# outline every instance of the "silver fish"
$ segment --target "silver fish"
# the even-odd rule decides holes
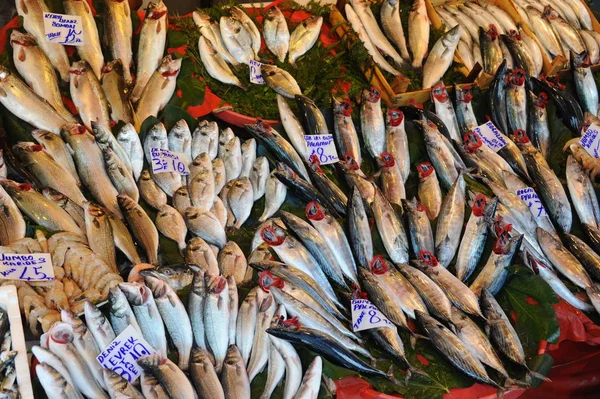
[[[206,293],[205,272],[202,270],[198,270],[194,268],[194,275],[188,301],[188,311],[195,345],[202,350],[207,350],[205,334],[204,315],[203,315]],[[194,356],[194,350],[192,350],[192,363]]]
[[[249,174],[249,178],[252,185],[253,191],[253,200],[256,201],[264,196],[266,191],[266,187],[270,174],[268,158],[261,156],[256,159]]]
[[[296,61],[313,47],[317,41],[321,31],[321,27],[323,22],[323,18],[319,16],[311,16],[300,23],[292,32],[289,39],[289,61],[291,65],[295,65]]]
[[[218,149],[218,141],[219,131],[217,123],[204,120],[205,121],[200,121],[196,129],[194,130],[192,138],[191,151],[192,159],[194,159],[203,152],[207,152],[209,155],[211,160],[213,160],[217,157]]]
[[[303,159],[308,159],[308,152],[305,139],[304,138],[305,133],[301,124],[292,111],[284,97],[280,94],[276,94],[279,113],[282,124],[291,144],[301,157]]]
[[[362,163],[362,157],[360,149],[358,137],[354,123],[352,119],[352,103],[348,100],[340,101],[334,96],[332,96],[333,101],[334,123],[334,137],[337,149],[340,154],[351,154],[359,165]]]
[[[250,138],[244,142],[241,146],[242,160],[242,169],[240,173],[239,177],[249,177],[254,163],[256,159],[256,155],[257,144],[255,138]]]
[[[165,204],[160,208],[155,221],[156,226],[159,232],[168,238],[174,240],[177,244],[181,253],[183,253],[186,247],[186,243],[185,239],[187,234],[187,228],[182,215],[177,210],[170,206]]]
[[[432,87],[446,72],[452,63],[454,56],[461,34],[461,26],[456,26],[442,35],[436,42],[432,48],[423,67],[423,81],[422,88],[425,89]]]
[[[109,0],[105,3],[104,18],[104,42],[107,46],[112,59],[120,59],[124,67],[124,77],[127,84],[131,84],[132,80],[130,69],[133,64],[132,39],[133,33],[131,14],[129,3],[118,0]]]
[[[251,356],[248,365],[248,377],[251,382],[265,367],[269,358],[270,344],[269,335],[265,332],[270,326],[273,317],[277,307],[273,296],[266,296],[258,306],[258,311]]]
[[[82,399],[83,397],[79,391],[74,387],[72,382],[67,381],[54,367],[44,362],[37,364],[35,370],[41,384],[47,396],[52,397],[70,399]]]
[[[98,308],[90,302],[86,300],[85,305],[85,317],[87,325],[99,348],[107,348],[112,341],[116,338],[114,331],[108,320]]]
[[[74,62],[70,69],[70,93],[76,107],[79,112],[79,116],[87,128],[92,130],[92,122],[97,123],[100,128],[110,132],[110,114],[109,105],[105,94],[101,84],[98,78],[85,60]]]
[[[220,249],[223,248],[227,240],[224,228],[214,214],[209,211],[204,210],[200,208],[189,207],[185,211],[184,217],[189,231],[203,239],[208,243],[216,246]]]
[[[221,385],[223,386],[223,390],[227,398],[238,399],[250,399],[250,383],[244,362],[237,347],[234,345],[230,345],[227,351],[227,356],[224,363],[221,378]]]
[[[136,202],[139,202],[139,191],[135,180],[129,169],[126,166],[112,149],[111,147],[106,147],[103,152],[107,172],[114,186],[117,190],[119,194],[126,194]]]
[[[191,379],[198,394],[202,398],[225,399],[225,395],[214,366],[211,355],[204,349],[200,348],[194,348],[192,351],[190,363],[190,373]]]
[[[294,99],[295,95],[301,95],[302,91],[297,82],[290,73],[276,66],[267,64],[262,64],[262,74],[267,85],[277,93],[285,97]]]
[[[460,233],[462,229],[464,221],[465,195],[465,182],[462,174],[460,174],[445,198],[440,211],[440,216],[436,227],[435,238],[435,250],[440,263],[446,268],[453,259],[460,242]]]
[[[573,156],[569,154],[566,164],[566,176],[570,197],[573,205],[581,222],[586,224],[597,225],[600,221],[600,209],[594,187],[590,179],[581,166]]]
[[[142,207],[136,203],[129,197],[125,195],[119,195],[117,199],[129,226],[137,241],[144,250],[149,264],[158,265],[158,253],[159,237],[158,232],[154,224]]]
[[[249,33],[251,37],[251,45],[255,55],[258,55],[261,45],[261,36],[259,31],[254,22],[247,13],[242,10],[242,8],[236,7],[232,7],[228,10],[233,18],[240,22],[243,26]]]
[[[139,99],[136,106],[136,111],[139,123],[143,123],[149,116],[157,116],[159,111],[163,109],[169,101],[175,92],[176,80],[181,68],[182,58],[174,59],[169,55],[163,58],[159,66],[150,78]]]
[[[106,386],[109,393],[115,397],[118,397],[118,395],[122,395],[134,399],[144,399],[144,395],[140,392],[126,379],[114,371],[110,369],[103,369],[104,378],[104,382]]]
[[[193,20],[199,29],[201,36],[205,37],[218,52],[221,57],[228,63],[234,65],[234,66],[239,64],[226,49],[221,36],[219,24],[215,21],[206,13],[200,10],[195,10],[192,15]]]
[[[213,355],[215,360],[215,366],[217,373],[221,372],[226,355],[229,339],[228,329],[229,327],[229,298],[227,281],[224,277],[208,275],[205,276],[206,291],[204,301],[204,315],[203,320],[206,343]]]
[[[224,149],[223,160],[226,172],[227,182],[237,179],[240,175],[243,167],[242,160],[241,143],[239,137],[235,137],[227,143]]]
[[[287,194],[287,186],[280,181],[272,171],[265,185],[265,208],[259,219],[259,222],[263,222],[275,214],[285,201]]]
[[[154,376],[146,372],[142,372],[140,380],[141,389],[142,393],[146,399],[168,399],[168,395],[158,381]]]
[[[8,193],[0,185],[0,242],[3,246],[7,246],[11,243],[25,237],[26,229],[26,224],[18,207]]]
[[[379,156],[386,148],[386,127],[385,122],[381,108],[381,95],[378,90],[373,88],[369,91],[363,90],[362,96],[363,98],[363,103],[361,107],[360,117],[361,123],[361,131],[365,145],[373,158]]]
[[[405,35],[402,27],[400,13],[399,1],[395,0],[387,0],[382,3],[380,11],[380,19],[383,30],[390,41],[393,42],[400,52],[401,57],[408,62],[410,57],[407,47]]]
[[[83,34],[82,40],[84,45],[75,47],[81,59],[87,60],[90,64],[99,80],[104,66],[104,59],[97,27],[92,10],[88,3],[75,0],[64,0],[63,3],[66,13],[70,15],[76,15],[81,17]]]
[[[227,193],[225,204],[228,205],[231,210],[234,219],[231,223],[227,222],[235,229],[240,229],[249,217],[252,210],[254,193],[253,194],[252,184],[248,178],[242,178],[231,181],[231,186]]]
[[[275,6],[270,8],[265,12],[263,26],[263,35],[266,44],[270,51],[277,56],[280,62],[284,63],[290,44],[290,34],[286,20],[282,12],[278,7]]]
[[[102,258],[108,266],[112,268],[115,273],[117,270],[115,245],[114,243],[112,227],[108,217],[102,208],[96,204],[87,201],[83,203],[83,207],[85,218],[86,233],[90,249]]]
[[[139,191],[142,200],[155,209],[159,209],[163,206],[167,204],[167,196],[158,186],[154,180],[149,170],[146,169],[142,171],[138,181]]]
[[[164,149],[168,150],[168,138],[166,128],[162,122],[159,122],[154,125],[146,135],[143,145],[144,153],[146,159],[149,163],[152,159],[152,155],[151,150],[153,148]]]
[[[157,354],[141,356],[138,360],[138,364],[146,371],[153,374],[167,393],[169,398],[180,398],[199,399],[191,383],[183,371],[175,364],[167,358]]]
[[[30,133],[36,141],[53,157],[55,161],[71,174],[76,181],[79,187],[81,184],[72,155],[65,143],[60,136],[47,131],[35,129]]]
[[[137,331],[142,332],[136,319],[132,309],[127,300],[124,294],[118,286],[111,288],[109,292],[109,319],[114,331],[117,336],[126,328],[131,324]]]
[[[144,151],[138,134],[132,124],[127,124],[121,128],[117,136],[117,140],[127,155],[132,166],[132,172],[136,182],[139,178],[143,168],[144,156]]]
[[[200,58],[208,74],[213,78],[223,83],[237,86],[245,90],[245,86],[232,71],[215,47],[210,42],[206,37],[200,35],[198,46]]]
[[[110,117],[115,122],[122,121],[129,124],[137,123],[135,113],[129,98],[129,90],[125,83],[123,76],[123,66],[120,60],[114,60],[107,64],[102,70],[101,80],[103,89],[110,107]]]
[[[409,13],[408,24],[409,28],[408,37],[409,46],[411,49],[413,61],[412,62],[412,66],[416,68],[421,67],[428,50],[429,37],[430,33],[430,22],[424,0],[417,0],[413,5]]]
[[[256,54],[253,48],[253,39],[251,34],[240,21],[231,17],[221,16],[219,23],[221,37],[226,48],[236,61],[243,64],[249,64],[249,62],[255,58]]]

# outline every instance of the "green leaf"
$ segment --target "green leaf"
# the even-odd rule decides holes
[[[188,40],[188,36],[185,31],[177,30],[172,30],[172,29],[168,31],[167,39],[168,41],[168,48],[178,48],[185,45],[189,43]]]
[[[204,96],[206,84],[198,79],[191,76],[183,76],[180,74],[177,80],[177,89],[181,90],[181,99],[185,104],[193,106],[200,105],[204,102]]]
[[[556,343],[561,331],[552,305],[558,303],[558,298],[550,286],[540,277],[528,271],[521,266],[518,273],[513,275],[498,296],[499,302],[511,320],[521,340],[526,354],[530,357],[536,354],[539,342],[545,340],[552,343]],[[511,311],[516,317],[516,323],[511,317]]]
[[[167,104],[162,112],[162,118],[165,125],[168,131],[172,128],[175,123],[182,119],[185,119],[189,126],[192,133],[198,124],[198,121],[194,118],[186,111],[180,107],[172,104]]]

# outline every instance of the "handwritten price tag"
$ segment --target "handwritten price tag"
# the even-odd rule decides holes
[[[190,173],[188,166],[185,161],[185,155],[160,148],[151,148],[151,155],[152,171],[155,173],[175,172],[181,175],[189,175]]]
[[[142,369],[137,362],[140,357],[156,353],[156,352],[143,338],[140,332],[130,325],[125,329],[97,356],[97,360],[104,368],[112,370],[127,380],[132,384],[141,375]]]
[[[337,152],[333,138],[333,135],[305,135],[304,138],[306,142],[307,147],[310,152],[309,154],[309,158],[316,154],[319,157],[320,163],[324,165],[338,162],[339,160]]]
[[[593,123],[585,130],[580,140],[581,145],[595,158],[600,158],[600,127],[599,127]]]
[[[44,20],[45,34],[48,41],[55,43],[76,46],[80,46],[84,45],[82,21],[80,16],[49,13],[44,13]]]
[[[26,254],[10,254],[4,253],[0,255],[0,279],[4,279],[30,281],[53,281],[55,280],[53,267],[50,254],[46,253]]]
[[[355,332],[373,328],[393,326],[393,324],[381,313],[379,309],[368,300],[364,299],[355,299],[351,301],[353,330]]]
[[[474,132],[481,138],[482,142],[486,144],[492,151],[496,152],[498,151],[507,145],[507,141],[504,138],[500,132],[491,121],[489,121],[473,129]]]
[[[264,85],[265,83],[264,79],[262,75],[262,65],[261,63],[254,60],[250,60],[249,62],[250,80],[251,83]]]
[[[517,190],[516,194],[526,203],[536,218],[546,217],[547,213],[536,192],[530,187],[528,187],[523,189]]]

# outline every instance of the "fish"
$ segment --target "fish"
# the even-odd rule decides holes
[[[263,30],[263,36],[268,49],[283,63],[285,61],[290,44],[290,32],[285,18],[280,9],[276,6],[270,8],[264,13]]]
[[[530,53],[531,51],[526,43],[522,38],[517,29],[511,30],[509,35],[501,35],[500,38],[503,44],[508,48],[516,68],[518,69],[522,69],[530,76],[538,76],[536,62]]]
[[[113,60],[120,59],[123,64],[123,68],[124,78],[127,85],[131,85],[132,79],[130,69],[133,65],[132,37],[133,33],[131,14],[129,3],[118,0],[108,0],[105,5],[104,14],[104,36],[103,40],[104,44],[108,49],[110,56]]]
[[[409,29],[408,36],[408,40],[412,55],[412,66],[415,68],[420,68],[427,53],[430,33],[430,26],[431,22],[429,19],[424,0],[415,1],[409,13],[408,24]]]
[[[582,106],[582,110],[589,113],[596,114],[598,110],[599,100],[599,96],[598,91],[593,80],[593,76],[589,66],[591,61],[588,55],[584,51],[582,60],[580,56],[573,56],[572,59],[574,80],[577,96]]]
[[[263,197],[265,195],[267,182],[270,176],[270,172],[269,163],[267,158],[263,156],[257,158],[252,165],[251,169],[249,173],[249,178],[252,186],[253,196],[253,200],[256,201]]]
[[[498,28],[494,25],[490,25],[490,29],[485,29],[479,26],[479,39],[483,61],[483,69],[487,74],[494,75],[500,66],[504,58],[499,37]]]
[[[248,178],[240,178],[231,181],[231,186],[227,192],[225,204],[228,205],[233,217],[232,221],[228,221],[229,227],[233,227],[235,229],[240,229],[241,227],[248,219],[252,210],[254,192],[253,194],[252,184]]]
[[[34,37],[57,71],[63,81],[68,82],[69,78],[69,61],[64,45],[48,40],[45,34],[44,13],[50,13],[51,11],[44,1],[36,0],[21,0],[15,3],[15,7],[18,14],[23,20],[23,28]]]
[[[233,276],[236,284],[241,284],[244,280],[247,270],[247,261],[245,255],[238,245],[238,244],[233,241],[228,241],[224,248],[219,251],[218,258],[219,269],[222,275],[227,278]]]
[[[221,36],[219,24],[204,12],[200,10],[197,10],[192,13],[192,18],[199,30],[201,35],[209,40],[212,46],[216,48],[220,56],[228,63],[232,65],[238,65],[238,63],[226,49]]]
[[[300,22],[292,32],[289,38],[289,56],[288,60],[291,65],[295,66],[297,60],[311,49],[317,41],[321,32],[321,28],[323,23],[323,17],[313,15]]]
[[[481,295],[481,290],[485,288],[492,294],[496,294],[502,288],[510,272],[506,268],[510,266],[516,252],[518,251],[524,236],[521,234],[513,237],[509,237],[505,234],[499,234],[495,243],[493,249],[484,266],[480,271],[470,287],[473,292],[477,295]]]
[[[151,291],[148,287],[143,284],[137,283],[120,283],[119,288],[124,294],[132,308],[141,331],[144,338],[157,353],[162,356],[166,356],[167,352],[167,339],[164,324]]]
[[[259,307],[262,303],[264,297],[264,293],[260,287],[255,287],[249,291],[239,308],[235,330],[235,343],[240,351],[240,355],[243,360],[244,365],[247,365],[249,361],[255,334]]]
[[[250,32],[243,26],[242,22],[232,17],[222,16],[219,21],[220,33],[226,49],[237,62],[241,64],[247,64],[256,57],[256,54],[253,47],[253,38]]]
[[[6,107],[9,111],[20,119],[30,124],[39,129],[46,130],[56,134],[60,134],[61,128],[66,124],[74,120],[67,120],[58,114],[54,108],[44,99],[38,95],[26,84],[15,75],[5,68],[0,66],[0,103]]]
[[[366,148],[373,158],[379,156],[386,148],[386,127],[385,122],[381,108],[381,93],[376,89],[372,87],[369,91],[363,90],[363,102],[360,115],[361,125],[361,130]]]
[[[465,195],[465,182],[461,172],[448,193],[441,206],[440,212],[435,234],[435,252],[441,265],[447,267],[453,259],[460,244],[460,233],[462,229],[464,221]]]
[[[86,323],[99,348],[107,348],[112,341],[117,337],[114,331],[108,320],[98,308],[90,302],[86,300],[85,305],[85,313]]]
[[[56,163],[57,163],[70,173],[72,177],[76,180],[77,186],[81,186],[81,182],[74,163],[73,157],[64,142],[59,135],[46,131],[37,129],[30,132],[35,141],[43,147],[46,152],[50,154]]]
[[[398,0],[387,0],[382,3],[380,11],[380,20],[383,31],[387,37],[396,47],[400,52],[402,59],[408,62],[410,61],[410,55],[408,51],[406,40],[401,21],[399,2]]]
[[[552,59],[558,56],[565,56],[565,52],[557,33],[551,24],[546,20],[541,12],[531,6],[527,6],[526,10],[530,23],[533,32],[544,49],[544,52]]]
[[[274,65],[267,64],[263,64],[261,68],[263,78],[268,86],[278,94],[287,98],[293,99],[297,95],[302,95],[302,91],[298,83],[290,73]]]
[[[158,265],[158,253],[159,237],[158,232],[154,224],[142,207],[136,203],[126,195],[119,195],[117,199],[129,226],[137,241],[144,250],[149,264]]]
[[[428,162],[423,162],[417,165],[417,170],[419,175],[418,196],[419,200],[427,210],[427,214],[432,221],[436,219],[440,210],[442,202],[442,198],[441,191],[435,170],[432,164]]]
[[[423,329],[436,349],[442,353],[453,365],[466,374],[482,382],[498,387],[498,384],[489,377],[483,365],[478,358],[472,355],[468,348],[469,344],[465,344],[454,334],[447,328],[431,317],[418,311],[417,313],[417,320],[419,324]]]
[[[152,160],[152,154],[151,149],[155,148],[168,150],[168,138],[166,128],[162,122],[156,122],[147,133],[144,139],[143,147],[146,160]]]
[[[91,69],[87,61],[83,60],[74,62],[70,70],[70,91],[71,97],[79,113],[79,116],[86,127],[91,131],[93,122],[97,124],[100,128],[110,133],[110,110],[108,101],[99,79]]]
[[[228,8],[232,18],[240,22],[244,28],[248,31],[251,38],[251,46],[253,51],[255,55],[258,55],[261,45],[261,36],[259,31],[254,22],[247,13],[242,10],[242,8],[236,7]]]
[[[96,204],[87,201],[83,203],[83,208],[85,216],[85,220],[86,234],[88,238],[88,242],[91,250],[101,257],[107,265],[117,272],[115,244],[114,243],[112,227],[108,217],[104,210]]]
[[[134,178],[127,166],[123,163],[117,154],[113,151],[111,147],[107,147],[103,150],[103,154],[107,172],[114,186],[118,193],[128,195],[133,201],[138,202],[139,200],[139,191]]]
[[[550,153],[551,148],[551,143],[549,125],[547,112],[548,96],[545,92],[541,92],[536,96],[532,91],[528,90],[527,94],[529,106],[528,107],[527,132],[530,132],[530,137],[532,142],[541,153],[544,158],[547,159]]]
[[[192,286],[188,298],[188,304],[187,308],[189,313],[189,317],[192,330],[195,347],[206,352],[207,346],[205,334],[204,313],[203,314],[206,295],[205,273],[203,270],[196,268],[196,265],[189,265],[193,270],[193,277]],[[191,354],[191,362],[190,366],[192,369],[195,355],[195,350],[193,347]],[[211,365],[215,368],[211,357]],[[193,373],[194,369],[189,372]]]
[[[144,169],[141,173],[138,181],[139,189],[139,193],[142,200],[153,208],[158,210],[167,204],[167,196],[158,186],[152,177],[151,173],[148,169]]]
[[[201,348],[193,348],[192,350],[190,364],[190,375],[196,391],[201,398],[225,399],[225,395],[214,366],[210,353]]]
[[[299,387],[300,387],[302,375],[302,364],[299,356],[293,345],[285,339],[280,339],[270,332],[273,328],[270,328],[265,331],[268,333],[271,344],[276,350],[285,363],[285,379],[286,381],[282,398],[293,398]],[[278,323],[275,319],[271,324]]]
[[[257,311],[258,311],[251,355],[247,366],[248,376],[250,383],[266,366],[269,358],[270,344],[269,335],[266,334],[266,331],[269,327],[277,307],[274,296],[266,296],[259,305]]]
[[[131,397],[133,399],[144,399],[144,395],[136,388],[126,379],[114,371],[110,369],[103,369],[104,381],[108,389],[109,394],[116,396],[119,395],[123,395],[127,397]]]
[[[165,204],[160,208],[155,221],[156,226],[159,232],[168,238],[174,240],[177,244],[181,253],[184,253],[186,246],[186,241],[187,229],[184,218],[177,210],[170,206]]]
[[[357,266],[367,268],[373,257],[373,245],[369,221],[366,212],[365,207],[358,188],[354,187],[348,203],[348,218],[350,237],[350,242],[352,251],[357,261]]]
[[[191,383],[183,371],[175,364],[167,358],[159,354],[144,355],[138,359],[138,364],[147,372],[155,376],[170,398],[180,398],[199,399]]]
[[[75,385],[71,376],[65,364],[62,359],[48,349],[42,347],[35,344],[31,349],[32,354],[39,362],[47,365],[53,368],[57,372],[59,373],[62,378],[64,378],[65,382],[70,385],[72,389],[75,389]],[[78,399],[83,398],[80,394],[79,396],[73,396]]]
[[[313,135],[328,135],[329,133],[327,123],[323,114],[313,101],[308,97],[300,95],[296,95],[295,97],[303,122],[306,131]]]
[[[591,34],[586,30],[580,30],[579,32],[587,50],[588,56],[589,54],[591,65],[597,64],[600,59],[600,48],[598,43],[595,39],[592,34]]]
[[[121,128],[121,129],[117,135],[117,140],[127,155],[132,166],[132,172],[136,182],[139,178],[143,168],[144,156],[143,148],[138,134],[132,124],[127,124]]]
[[[300,386],[296,394],[295,399],[317,399],[320,390],[322,371],[322,360],[320,356],[316,356],[313,360],[309,365],[305,373]]]
[[[199,237],[193,237],[188,241],[185,259],[187,264],[199,267],[204,272],[215,274],[219,273],[218,265],[216,255],[208,243]]]
[[[189,231],[208,242],[209,244],[217,246],[219,249],[223,248],[227,240],[224,228],[214,214],[201,208],[189,207],[185,210],[184,217]]]
[[[445,33],[438,39],[432,48],[423,67],[423,81],[422,88],[425,89],[431,88],[445,73],[453,62],[453,58],[461,35],[461,26],[456,26]]]
[[[422,250],[425,250],[433,253],[435,249],[434,246],[434,238],[426,208],[414,197],[411,201],[402,199],[402,204],[408,224],[409,234],[411,242],[411,246],[415,258],[418,258],[419,254]]]
[[[159,67],[158,67],[151,76],[139,99],[136,104],[136,112],[139,124],[144,122],[150,116],[157,116],[159,111],[163,109],[172,97],[175,91],[176,81],[181,69],[182,59],[173,59],[169,54],[161,60]]]
[[[274,339],[278,339],[266,334],[268,341],[269,339],[268,352],[268,369],[267,378],[263,392],[260,397],[260,399],[269,399],[276,387],[282,380],[286,369],[285,362],[279,353],[279,352],[271,342]],[[275,311],[274,320],[281,317],[286,318],[287,314],[285,308],[280,304]]]
[[[431,99],[435,107],[435,112],[445,124],[450,134],[448,138],[454,141],[462,141],[462,138],[458,124],[456,114],[453,106],[443,82],[441,81],[432,86],[431,95]]]
[[[302,159],[305,160],[309,158],[306,142],[304,138],[305,133],[303,127],[296,117],[285,99],[285,97],[280,94],[276,94],[277,101],[281,122],[290,142]]]
[[[224,152],[222,158],[224,163],[226,175],[227,182],[237,179],[241,174],[243,165],[242,163],[241,140],[237,137],[235,137],[226,144],[224,148]]]
[[[117,336],[130,325],[132,326],[141,333],[140,327],[136,319],[132,309],[126,297],[119,287],[115,286],[109,290],[109,315],[110,323],[114,331]]]
[[[5,246],[7,246],[11,243],[25,237],[26,231],[26,224],[22,214],[12,198],[1,185],[0,187],[0,243]]]
[[[41,384],[47,396],[52,397],[72,399],[82,399],[83,397],[79,391],[73,386],[72,382],[68,382],[65,377],[52,366],[44,362],[43,362],[36,365],[35,370]]]
[[[207,152],[211,160],[213,160],[217,157],[219,129],[217,123],[204,120],[198,123],[198,125],[194,131],[192,137],[191,154],[193,159],[194,159],[203,152]]]
[[[137,52],[136,65],[136,79],[135,84],[131,92],[131,100],[134,104],[139,99],[144,89],[148,83],[152,75],[160,65],[165,49],[168,27],[168,9],[162,0],[158,0],[156,3],[149,4],[146,11],[146,15],[142,24]]]
[[[152,292],[159,312],[162,319],[177,351],[178,355],[178,365],[181,370],[185,371],[188,369],[191,350],[193,343],[193,337],[191,324],[185,307],[172,287],[160,279],[150,276],[145,276],[144,280]]]
[[[400,168],[392,154],[388,152],[382,152],[380,156],[376,157],[376,161],[379,167],[379,172],[380,185],[384,195],[390,203],[401,207],[401,202],[406,196],[403,177]]]
[[[569,155],[566,162],[566,177],[568,189],[571,201],[581,222],[585,224],[597,225],[600,221],[600,209],[592,182],[581,166],[573,156]]]
[[[357,35],[359,39],[363,44],[368,53],[372,57],[375,64],[387,72],[393,75],[401,75],[401,73],[388,62],[379,51],[376,46],[370,38],[366,28],[350,3],[346,3],[345,10],[346,17],[352,28]],[[409,36],[409,42],[410,40],[410,34]]]
[[[223,83],[237,86],[245,90],[246,87],[233,72],[216,49],[205,36],[200,36],[198,46],[201,60],[208,74],[213,78]]]
[[[442,320],[448,321],[452,321],[452,306],[450,301],[442,289],[424,273],[418,269],[408,264],[398,264],[397,267],[400,272],[415,288],[418,292],[426,306],[429,312]]]
[[[509,73],[506,79],[506,99],[507,119],[509,132],[514,132],[518,130],[523,130],[527,129],[527,100],[525,84],[525,71],[521,69],[515,69]]]
[[[458,164],[452,152],[441,137],[443,137],[437,128],[422,121],[416,121],[417,126],[423,132],[427,151],[428,154],[435,171],[435,177],[439,177],[441,184],[447,189],[451,188],[459,175],[458,169],[463,165]]]
[[[146,372],[142,371],[140,381],[141,389],[142,393],[146,398],[159,399],[167,399],[168,395],[158,381],[154,376]]]
[[[341,100],[332,95],[334,118],[334,130],[333,134],[338,152],[342,154],[351,154],[360,166],[362,161],[362,157],[357,132],[352,117],[352,103],[348,100]]]
[[[274,170],[270,174],[265,186],[265,207],[262,214],[259,218],[259,222],[263,222],[275,214],[280,207],[285,201],[287,194],[287,186],[278,179]]]
[[[10,37],[10,43],[13,49],[13,62],[18,73],[29,85],[33,91],[50,104],[64,120],[74,121],[74,117],[64,106],[58,84],[58,80],[55,69],[41,47],[33,36],[28,34],[24,34],[16,30],[12,30]]]
[[[544,8],[543,16],[552,26],[556,33],[557,33],[566,55],[568,53],[581,54],[586,52],[586,47],[578,31],[579,27],[577,17],[573,15],[574,18],[570,18],[566,15],[563,15],[570,20],[568,21],[563,18],[550,6]],[[573,12],[569,5],[563,9]],[[566,57],[568,60],[569,56]]]
[[[123,66],[120,60],[114,60],[107,64],[102,70],[101,79],[102,87],[106,96],[107,101],[110,106],[110,117],[112,121],[117,122],[122,121],[128,124],[137,124],[136,116],[129,96],[130,92],[124,81],[123,74]]]
[[[88,61],[99,80],[104,66],[104,59],[97,27],[91,7],[87,3],[76,0],[65,0],[63,3],[66,13],[70,15],[78,15],[81,19],[83,45],[77,46],[76,48],[80,58]]]
[[[207,346],[210,350],[214,357],[215,367],[218,374],[223,369],[228,347],[229,337],[228,331],[229,325],[229,300],[227,280],[223,277],[206,274],[205,279],[204,316],[203,315],[204,332]]]

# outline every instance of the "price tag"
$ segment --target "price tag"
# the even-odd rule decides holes
[[[0,255],[0,279],[4,279],[30,281],[53,281],[55,280],[53,267],[50,254],[48,253],[24,254],[12,254],[4,253]]]
[[[305,135],[304,137],[308,150],[310,151],[309,156],[309,160],[313,155],[317,155],[321,164],[323,165],[335,163],[339,161],[337,152],[333,138],[333,135],[330,134],[326,135]]]
[[[354,299],[351,301],[352,311],[352,315],[353,331],[355,332],[373,328],[393,326],[393,323],[388,320],[380,311],[379,309],[368,300],[364,299]]]
[[[186,158],[184,154],[179,153],[160,148],[151,148],[151,155],[152,171],[155,173],[175,172],[181,175],[189,175],[190,173],[188,166],[185,161]]]
[[[264,85],[265,83],[264,79],[262,75],[262,65],[261,63],[254,60],[250,60],[249,63],[250,77],[250,81],[251,83]]]
[[[517,190],[516,194],[526,203],[536,218],[546,217],[547,213],[536,192],[530,187],[525,188]]]
[[[481,138],[482,142],[486,144],[492,151],[497,152],[508,144],[500,132],[491,121],[489,121],[473,129],[474,132]]]
[[[580,139],[580,143],[584,149],[585,148],[594,158],[600,158],[600,133],[599,135],[600,127],[596,126],[593,122],[585,131]]]
[[[71,15],[67,15],[51,13],[44,13],[44,19],[45,35],[48,41],[55,43],[76,46],[80,46],[84,45],[82,21],[81,16]]]
[[[137,362],[140,357],[157,353],[143,338],[141,333],[130,324],[97,356],[97,360],[104,368],[112,370],[127,380],[132,384],[141,375],[142,369]]]

